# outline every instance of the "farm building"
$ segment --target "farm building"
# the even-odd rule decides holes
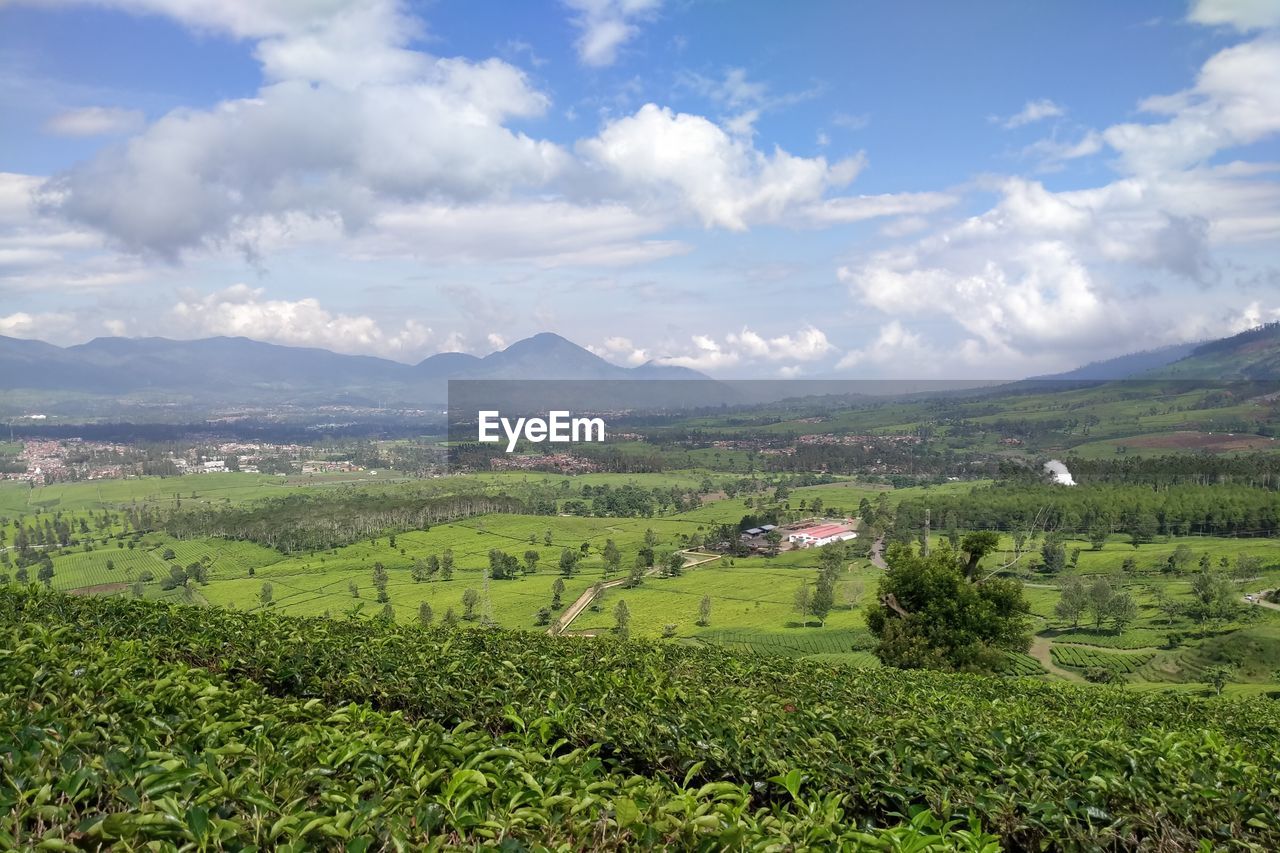
[[[834,542],[848,541],[857,537],[857,533],[843,524],[826,523],[793,532],[788,535],[788,541],[802,548],[813,547],[819,547]]]

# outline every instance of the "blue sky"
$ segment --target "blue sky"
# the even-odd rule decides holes
[[[775,4],[700,0],[587,0],[492,4],[382,0],[58,0],[0,4],[0,334],[70,343],[108,334],[192,337],[227,333],[413,361],[440,350],[486,352],[538,331],[554,330],[623,365],[656,359],[726,376],[898,376],[1003,377],[1038,373],[1165,343],[1214,337],[1280,316],[1280,6],[1271,0],[1126,3],[912,2]]]

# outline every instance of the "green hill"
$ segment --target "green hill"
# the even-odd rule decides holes
[[[427,630],[362,620],[301,619],[9,588],[0,596],[0,741],[13,745],[0,755],[0,845],[7,849],[183,847],[245,849],[604,849],[608,848],[958,850],[1031,849],[1276,849],[1280,842],[1280,758],[1270,746],[1280,740],[1280,706],[1265,700],[1207,700],[1015,679],[854,668],[667,644],[543,637],[496,630]]]
[[[1195,347],[1186,357],[1143,374],[1143,378],[1161,378],[1207,380],[1280,380],[1280,321],[1256,327],[1230,337],[1201,344]]]

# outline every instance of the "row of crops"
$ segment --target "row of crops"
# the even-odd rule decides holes
[[[1130,674],[1135,672],[1154,658],[1154,653],[1110,653],[1076,646],[1054,645],[1051,652],[1054,663],[1060,666],[1080,668],[1101,668],[1120,674]]]
[[[278,848],[475,846],[509,840],[529,847],[700,846],[718,848],[874,845],[899,849],[989,849],[988,831],[1011,849],[1276,849],[1280,843],[1280,755],[1259,746],[1280,741],[1280,708],[1265,700],[1215,701],[1037,681],[846,667],[694,647],[540,636],[495,630],[431,631],[361,620],[310,619],[8,589],[0,601],[0,742],[18,745],[0,756],[0,847],[201,842]]]

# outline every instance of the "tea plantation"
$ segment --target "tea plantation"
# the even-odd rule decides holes
[[[705,648],[484,630],[424,630],[377,621],[303,618],[8,588],[0,592],[0,842],[4,849],[611,849],[619,846],[774,850],[842,847],[873,850],[1126,849],[1280,849],[1280,708],[1266,700],[1209,700],[1017,679],[867,669]]]

